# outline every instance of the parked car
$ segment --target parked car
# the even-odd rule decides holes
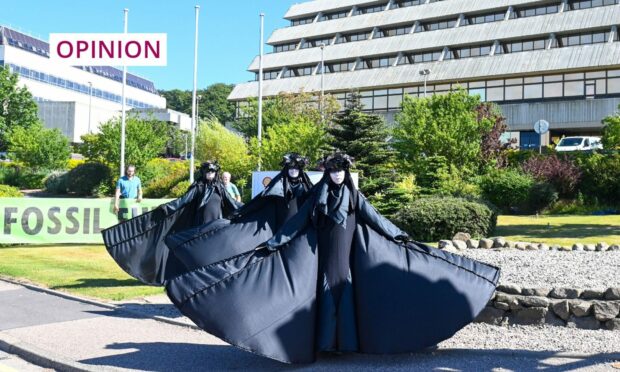
[[[578,136],[572,137],[566,137],[561,140],[556,147],[555,150],[559,152],[578,151],[588,151],[604,149],[603,148],[600,137]]]

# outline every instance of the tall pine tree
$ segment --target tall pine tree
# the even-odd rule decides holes
[[[392,167],[395,153],[390,147],[387,141],[390,134],[384,119],[379,116],[363,112],[363,107],[358,93],[351,93],[348,98],[343,112],[339,113],[333,121],[333,125],[328,130],[332,137],[332,146],[336,149],[344,152],[355,158],[355,170],[359,173],[360,190],[371,198],[376,193],[387,190],[397,181]]]

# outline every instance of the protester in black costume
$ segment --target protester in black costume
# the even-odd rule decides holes
[[[281,226],[297,213],[298,209],[304,202],[312,184],[304,169],[308,163],[308,159],[296,153],[290,153],[283,156],[282,168],[265,189],[242,208],[236,211],[230,221],[224,220],[219,220],[209,224],[186,230],[174,235],[169,235],[166,241],[168,246],[177,258],[183,262],[184,266],[190,269],[197,268],[252,250],[258,245],[270,239]]]
[[[240,206],[226,191],[222,183],[218,178],[219,166],[215,161],[209,161],[202,164],[200,168],[200,175],[196,181],[182,197],[160,206],[152,211],[123,222],[102,231],[103,239],[109,253],[116,262],[130,275],[146,284],[153,285],[163,285],[168,278],[182,273],[185,269],[182,264],[171,255],[164,241],[167,235],[176,233],[197,226],[203,225],[213,220],[232,215]]]
[[[325,350],[380,354],[406,353],[426,348],[448,338],[473,320],[485,306],[495,290],[499,277],[499,269],[461,256],[442,251],[408,240],[407,235],[376,212],[354,186],[347,168],[351,161],[345,156],[337,154],[326,161],[326,168],[344,171],[344,183],[338,185],[340,174],[331,179],[331,171],[327,171],[320,183],[313,188],[306,202],[266,245],[266,249],[259,249],[193,270],[169,281],[166,285],[167,293],[177,308],[204,330],[242,349],[287,363],[307,363],[315,360],[317,352]]]

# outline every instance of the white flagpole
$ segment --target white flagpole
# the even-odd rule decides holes
[[[190,175],[190,183],[194,183],[195,157],[195,152],[196,128],[197,122],[196,124],[197,88],[197,74],[198,52],[198,28],[199,12],[200,6],[196,4],[195,9],[195,37],[194,60],[193,94],[192,97],[192,120],[191,129],[192,133],[191,142]]]
[[[125,153],[126,131],[126,102],[125,95],[126,79],[127,69],[126,65],[123,65],[122,82],[122,102],[121,100],[122,107],[121,130],[121,138],[120,161],[120,177],[124,176],[125,170]],[[129,11],[126,7],[124,10],[124,33],[126,34],[128,31],[128,11]]]
[[[261,169],[261,153],[262,131],[262,122],[263,100],[263,67],[264,45],[264,13],[260,13],[260,45],[259,68],[259,76],[258,109],[258,131],[257,136],[259,149],[258,170],[259,172]]]

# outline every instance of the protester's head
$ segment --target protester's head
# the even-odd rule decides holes
[[[128,165],[125,170],[125,175],[130,178],[134,176],[135,174],[135,166],[133,165]]]
[[[350,178],[350,174],[349,171],[354,159],[348,155],[340,152],[337,152],[332,155],[328,156],[323,162],[323,166],[325,170],[325,175],[329,176],[330,181],[337,185],[341,184],[348,178]]]
[[[202,177],[203,180],[210,182],[214,181],[216,179],[218,171],[220,170],[220,168],[219,164],[215,161],[210,160],[201,164],[200,170]]]
[[[222,175],[222,181],[226,184],[230,183],[231,178],[231,174],[228,172],[223,172]]]
[[[286,153],[283,157],[281,164],[283,167],[283,171],[286,171],[288,176],[293,179],[297,179],[301,173],[308,163],[308,158],[304,157],[297,153]]]

